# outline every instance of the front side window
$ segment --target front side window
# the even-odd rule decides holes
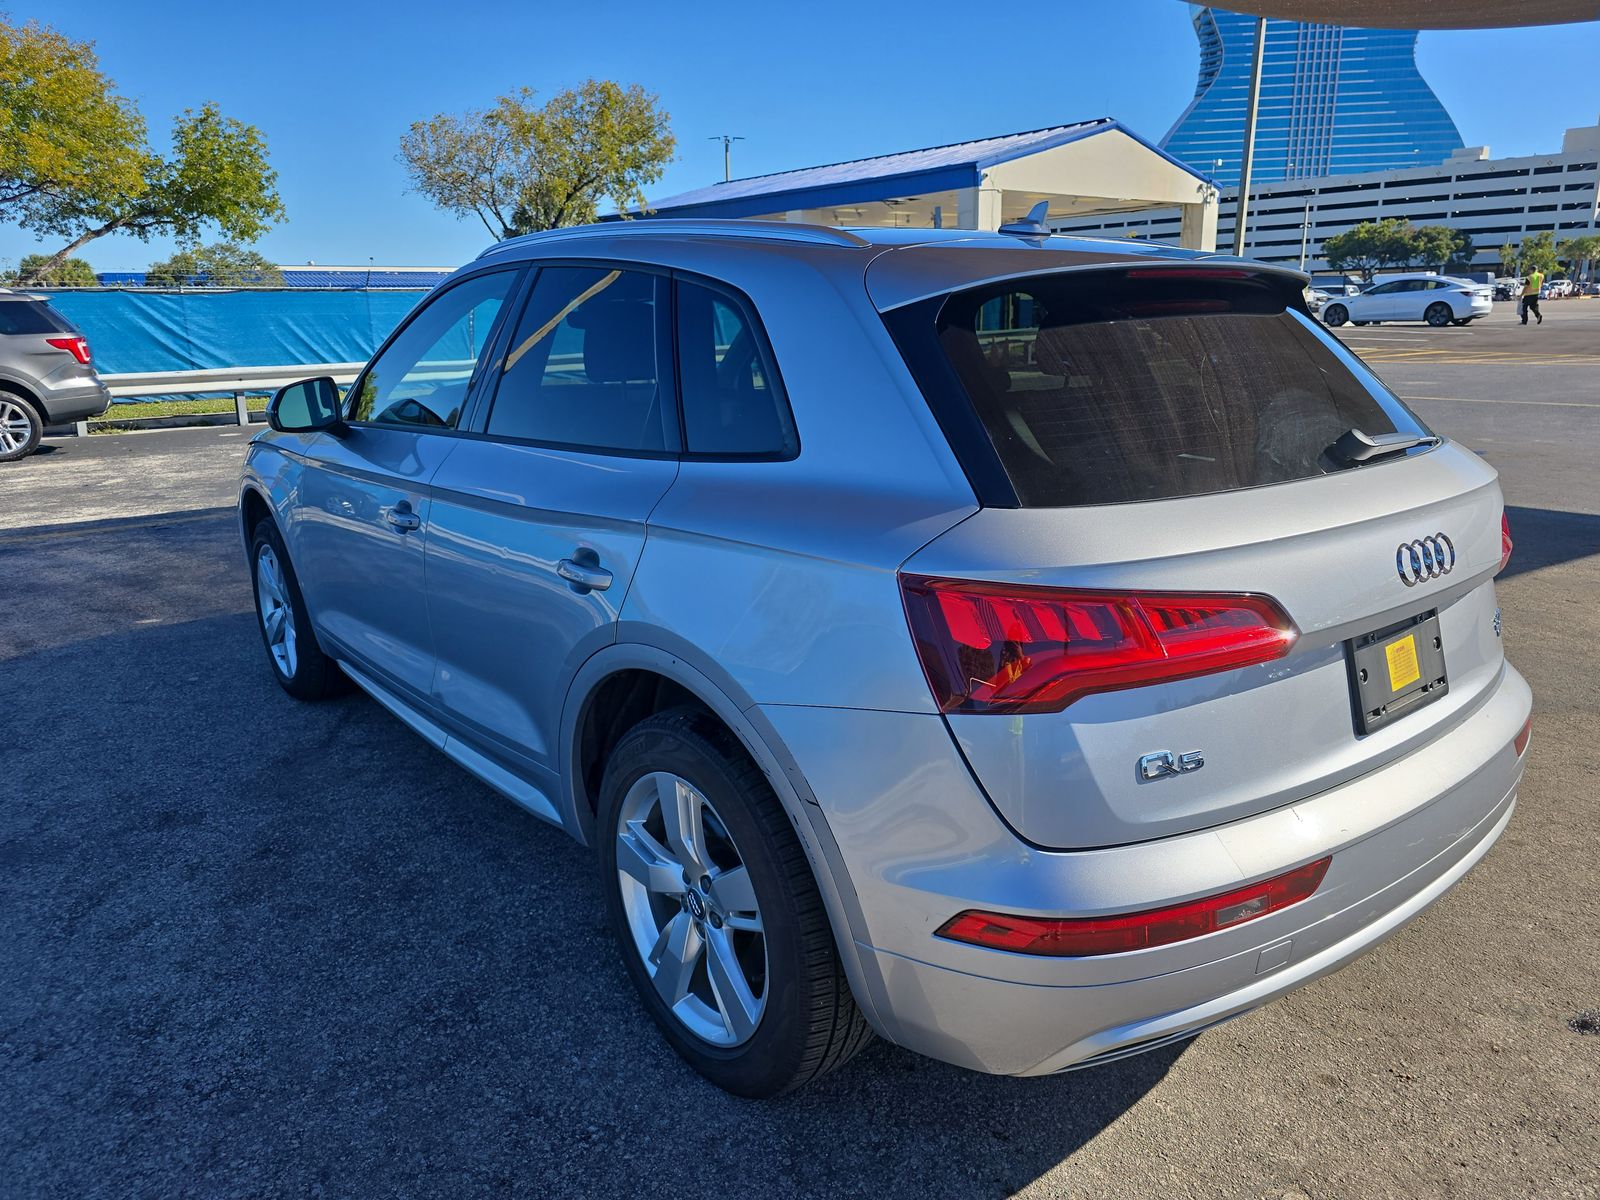
[[[650,453],[676,449],[677,424],[670,379],[670,351],[661,338],[669,288],[667,278],[643,272],[599,267],[548,267],[541,270],[508,347],[487,425],[488,434],[601,452]]]
[[[790,415],[762,337],[740,303],[718,290],[680,280],[677,289],[678,366],[687,452],[698,455],[745,457],[790,457],[798,447]]]
[[[439,430],[454,428],[459,421],[478,359],[482,356],[500,309],[516,278],[516,271],[498,271],[468,280],[430,299],[370,365],[351,398],[351,421]]]

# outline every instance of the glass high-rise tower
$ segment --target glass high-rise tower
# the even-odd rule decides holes
[[[1409,167],[1441,161],[1464,144],[1456,125],[1415,66],[1416,31],[1360,29],[1268,19],[1252,178],[1259,182]],[[1193,20],[1202,55],[1194,100],[1160,144],[1169,153],[1228,188],[1237,185],[1240,171],[1256,17],[1192,4]]]

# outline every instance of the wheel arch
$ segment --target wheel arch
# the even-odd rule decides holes
[[[51,423],[51,419],[46,411],[40,398],[26,383],[9,374],[0,373],[0,391],[10,392],[30,405],[47,428]]]
[[[858,900],[834,838],[799,765],[752,698],[714,662],[687,646],[671,647],[644,641],[617,641],[590,656],[574,674],[564,702],[560,732],[560,807],[563,824],[579,841],[592,846],[597,835],[594,810],[597,792],[585,777],[585,736],[592,737],[596,703],[607,700],[606,686],[626,687],[614,681],[657,676],[686,697],[718,719],[734,734],[773,788],[801,843],[827,910],[837,949],[859,1006],[872,1026],[882,1034],[884,1028],[875,1011],[874,997],[882,994],[857,951],[857,932],[866,930]],[[624,621],[621,636],[629,635]]]
[[[242,538],[248,549],[254,529],[263,518],[275,518],[273,506],[263,490],[250,482],[246,482],[241,489],[239,501],[239,510]]]

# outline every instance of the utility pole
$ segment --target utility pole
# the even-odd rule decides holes
[[[721,141],[724,149],[724,182],[731,181],[731,145],[734,141],[747,140],[741,136],[723,134],[710,136],[707,140]]]
[[[1263,69],[1263,62],[1268,18],[1258,17],[1257,21],[1251,79],[1249,88],[1242,163],[1236,212],[1236,225],[1234,239],[1234,256],[1243,257],[1255,144],[1255,134]]]

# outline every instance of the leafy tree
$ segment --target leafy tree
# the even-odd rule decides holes
[[[57,267],[41,276],[38,271],[46,260],[46,255],[31,254],[23,257],[16,272],[6,282],[17,282],[25,278],[37,285],[55,287],[93,287],[99,284],[92,267],[86,260],[76,257],[68,258]]]
[[[1454,264],[1470,264],[1474,254],[1473,242],[1470,234],[1464,231],[1440,225],[1431,225],[1416,229],[1414,235],[1417,260],[1424,265],[1437,266],[1442,269]]]
[[[1416,233],[1408,222],[1401,219],[1390,218],[1377,222],[1365,222],[1342,234],[1333,235],[1324,241],[1323,250],[1331,268],[1336,271],[1356,270],[1369,282],[1376,271],[1384,267],[1409,266],[1419,258],[1420,254]]]
[[[1554,234],[1548,231],[1544,231],[1523,239],[1520,245],[1518,256],[1521,274],[1525,275],[1536,269],[1549,275],[1557,268],[1557,258],[1554,246]]]
[[[268,165],[264,139],[256,128],[225,116],[210,102],[198,110],[186,110],[174,123],[171,154],[164,156],[144,152],[142,189],[106,195],[72,195],[53,205],[35,221],[34,227],[73,239],[41,266],[46,272],[88,242],[114,232],[129,233],[143,240],[165,235],[183,242],[196,240],[207,226],[217,226],[230,240],[249,241],[259,237],[284,211],[276,189],[276,172]]]
[[[253,286],[282,287],[284,282],[281,270],[261,253],[236,244],[220,242],[209,245],[181,250],[165,260],[151,264],[146,273],[146,286],[165,287],[188,285],[219,287]]]
[[[1578,236],[1563,240],[1556,248],[1557,257],[1568,264],[1569,275],[1575,277],[1581,273],[1587,273],[1594,259],[1600,258],[1600,235],[1591,234]]]
[[[1518,274],[1518,256],[1517,247],[1508,241],[1502,245],[1499,252],[1501,268],[1500,272],[1504,277]]]
[[[400,157],[409,175],[410,189],[429,198],[438,207],[459,217],[475,214],[495,238],[595,221],[601,200],[610,200],[622,211],[645,206],[643,187],[660,178],[676,145],[657,97],[638,86],[591,79],[574,89],[564,90],[537,106],[529,87],[499,98],[493,107],[457,115],[442,114],[414,123],[400,142]]]
[[[145,125],[133,103],[114,94],[112,82],[101,72],[91,43],[74,41],[34,21],[20,26],[0,17],[0,219],[42,232],[62,202],[84,196],[130,197],[143,190]]]

